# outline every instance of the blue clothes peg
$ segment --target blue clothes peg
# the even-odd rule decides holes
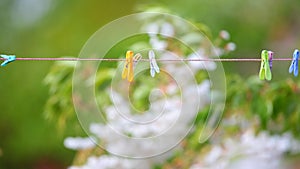
[[[16,60],[16,56],[14,55],[5,55],[1,54],[0,56],[5,59],[3,63],[1,65],[2,67],[7,65],[7,64]]]
[[[274,52],[270,51],[268,51],[268,58],[270,70],[272,71],[272,64]]]
[[[299,55],[299,51],[300,50],[296,49],[293,54],[293,59],[291,64],[289,68],[289,73],[292,73],[293,71],[294,75],[294,76],[298,76],[298,63]]]
[[[148,55],[150,63],[150,74],[153,78],[155,76],[155,72],[158,73],[160,73],[160,70],[155,59],[155,54],[153,50],[150,50],[148,53]]]

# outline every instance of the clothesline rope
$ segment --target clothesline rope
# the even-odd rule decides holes
[[[213,58],[181,58],[165,59],[161,58],[156,60],[154,51],[150,50],[148,53],[149,59],[143,59],[140,53],[134,55],[133,51],[126,51],[126,58],[90,58],[62,57],[58,58],[54,57],[18,57],[18,58],[14,55],[0,55],[1,56],[0,60],[5,60],[0,66],[5,66],[11,62],[16,61],[75,61],[101,61],[118,62],[122,61],[126,63],[125,64],[122,73],[122,78],[128,80],[128,82],[132,82],[134,77],[134,68],[136,64],[140,61],[149,62],[150,64],[150,73],[153,78],[156,74],[160,72],[159,68],[156,62],[202,62],[247,62],[261,62],[259,74],[259,78],[262,80],[272,80],[272,65],[273,61],[292,61],[289,69],[289,73],[294,73],[294,76],[298,76],[298,69],[299,53],[300,53],[298,49],[296,49],[293,54],[293,58],[273,58],[274,53],[272,51],[262,50],[261,54],[261,58],[217,58],[216,56]]]
[[[66,57],[58,58],[44,57],[46,58],[41,57],[37,58],[31,57],[18,57],[20,58],[16,58],[16,60],[23,61],[107,61],[111,62],[126,61],[126,59],[120,58],[84,58]],[[194,62],[201,61],[222,62],[261,62],[262,59],[258,58],[202,58],[196,59],[198,58],[192,59],[185,58],[181,59],[156,59],[156,61],[161,62],[174,62],[178,61],[178,62],[182,61],[191,62],[196,61]],[[273,61],[291,61],[294,59],[290,58],[273,58]],[[140,61],[148,62],[151,60],[147,59],[141,59]],[[0,60],[5,60],[4,58],[0,58]]]

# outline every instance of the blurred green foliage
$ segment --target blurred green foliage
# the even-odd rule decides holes
[[[274,134],[281,134],[287,131],[293,132],[294,136],[300,138],[298,133],[300,132],[300,108],[299,103],[300,85],[299,81],[295,81],[289,78],[275,83],[267,83],[258,79],[257,76],[252,77],[244,81],[240,77],[236,76],[228,76],[227,79],[228,84],[227,97],[227,104],[225,112],[225,115],[231,116],[235,114],[239,114],[242,112],[244,117],[250,121],[255,121],[256,118],[260,122],[254,125],[257,130],[267,130]]]
[[[0,168],[41,168],[41,166],[52,168],[64,168],[72,162],[74,152],[65,149],[63,145],[64,134],[57,130],[56,123],[52,123],[45,120],[44,108],[48,97],[48,89],[44,83],[44,79],[52,63],[50,62],[16,62],[5,67],[1,68],[0,75],[1,110],[0,117]],[[0,25],[1,29],[0,34],[0,47],[1,53],[15,54],[20,57],[48,57],[77,56],[82,47],[88,38],[98,29],[105,24],[122,16],[132,13],[134,10],[135,1],[125,2],[118,0],[114,0],[105,2],[96,0],[84,1],[72,0],[62,1],[54,0],[50,1],[50,8],[37,19],[32,22],[26,22],[26,18],[28,19],[36,17],[34,11],[39,9],[41,4],[43,6],[48,1],[12,0],[2,0],[0,3]],[[73,126],[69,126],[68,130],[64,130],[65,134],[71,135],[74,131]],[[68,102],[72,101],[70,96]],[[16,13],[22,11],[24,13]],[[16,4],[21,3],[21,6]]]
[[[271,134],[281,135],[287,132],[291,132],[295,138],[300,139],[299,135],[300,129],[300,105],[299,107],[300,82],[295,80],[289,79],[274,83],[269,83],[259,80],[258,76],[253,76],[245,80],[236,75],[229,75],[227,78],[227,89],[226,105],[223,116],[223,119],[214,133],[224,140],[228,137],[231,138],[241,134],[250,128],[254,128],[257,133],[261,131],[267,131]],[[202,159],[205,154],[213,145],[212,140],[207,140],[204,144],[199,144],[199,139],[209,113],[209,107],[198,113],[195,123],[194,131],[181,143],[185,151],[179,151],[164,164],[155,166],[156,169],[183,168],[189,168],[197,158]],[[292,155],[287,158],[294,159],[298,159],[300,155]],[[227,122],[234,119],[235,122]],[[217,142],[221,140],[213,140]]]

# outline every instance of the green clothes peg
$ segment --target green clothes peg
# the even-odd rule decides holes
[[[265,79],[269,81],[272,79],[272,74],[271,72],[269,63],[268,58],[268,52],[267,50],[263,50],[261,54],[261,65],[259,73],[259,77],[261,80],[265,80]]]

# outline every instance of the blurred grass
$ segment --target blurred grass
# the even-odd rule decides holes
[[[246,1],[232,0],[223,1],[219,0],[192,0],[186,1],[176,0],[172,1],[162,0],[154,0],[145,2],[133,1],[124,2],[120,0],[104,1],[92,0],[88,1],[70,0],[61,1],[53,0],[48,12],[35,22],[28,25],[16,24],[18,20],[12,16],[15,3],[21,1],[36,2],[33,0],[0,0],[0,53],[8,53],[23,57],[44,57],[77,56],[86,41],[98,28],[111,21],[120,17],[134,12],[137,4],[160,4],[166,6],[175,12],[187,18],[205,23],[210,27],[214,36],[222,29],[226,29],[231,33],[232,39],[238,47],[231,57],[259,57],[260,49],[265,48],[274,50],[277,56],[291,57],[293,49],[300,46],[300,40],[296,38],[300,36],[300,17],[298,13],[300,1],[296,0],[276,1],[276,3],[272,0],[258,1],[244,0]],[[58,134],[55,124],[47,122],[43,115],[43,108],[48,96],[46,87],[43,83],[44,78],[53,62],[23,62],[19,61],[0,69],[0,90],[1,96],[0,105],[1,109],[0,118],[0,147],[2,154],[0,152],[0,168],[35,168],[40,163],[58,163],[57,168],[70,164],[74,153],[63,148],[63,134]],[[256,74],[260,65],[256,63],[243,63],[238,65],[233,63],[223,64],[227,73],[238,73],[244,76]],[[275,62],[274,67],[275,80],[287,76],[287,67],[289,63],[280,64]],[[65,134],[71,135],[75,132],[70,127]]]

